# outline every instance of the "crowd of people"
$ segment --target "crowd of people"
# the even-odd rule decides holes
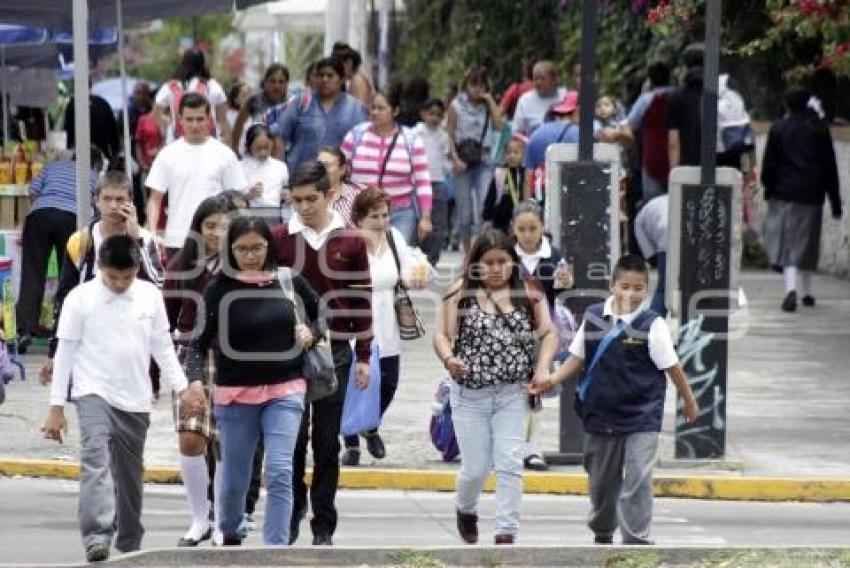
[[[477,503],[487,474],[497,474],[495,544],[513,544],[519,535],[523,469],[547,469],[530,420],[541,394],[574,375],[580,375],[576,404],[589,437],[587,457],[592,509],[589,525],[598,544],[611,543],[617,527],[625,543],[651,544],[652,475],[668,375],[685,402],[685,418],[692,422],[700,413],[664,322],[663,278],[650,305],[648,266],[638,254],[624,254],[612,270],[610,299],[589,309],[565,337],[560,292],[573,286],[568,243],[556,248],[544,219],[546,150],[553,144],[578,142],[580,64],[573,62],[566,86],[554,61],[527,61],[525,76],[499,97],[493,94],[486,66],[471,66],[448,98],[423,96],[421,85],[382,91],[360,69],[360,54],[343,43],[330,55],[309,65],[303,89],[290,88],[290,71],[280,63],[269,66],[257,91],[239,83],[227,91],[209,75],[202,51],[187,51],[176,74],[154,94],[137,93],[143,111],[134,116],[134,157],[141,169],[135,181],[116,171],[92,174],[95,222],[75,233],[73,162],[51,164],[32,184],[38,199],[25,229],[25,257],[43,256],[38,247],[26,246],[27,232],[49,227],[41,242],[64,250],[54,335],[41,380],[52,383],[45,437],[62,440],[68,402],[77,406],[81,432],[80,524],[87,560],[105,560],[113,542],[122,553],[141,547],[142,457],[151,406],[165,383],[173,393],[174,420],[191,525],[177,545],[240,545],[251,528],[262,478],[267,492],[262,540],[267,545],[295,544],[309,508],[313,545],[331,545],[337,526],[335,499],[341,466],[359,466],[361,437],[374,459],[388,452],[378,428],[341,438],[340,427],[348,382],[367,389],[373,345],[379,353],[380,415],[388,409],[404,374],[397,302],[400,290],[424,288],[443,251],[456,243],[463,251],[464,273],[447,292],[432,344],[452,380],[450,397],[461,460],[456,503],[458,533],[467,544],[478,541]],[[682,85],[671,84],[671,64],[655,61],[647,70],[647,87],[626,113],[620,100],[603,93],[595,106],[594,139],[621,144],[628,161],[623,183],[624,246],[665,267],[667,175],[676,165],[699,165],[702,50],[687,50]],[[808,270],[816,263],[821,204],[828,194],[838,215],[837,181],[816,196],[807,183],[815,174],[832,183],[830,164],[799,164],[784,154],[801,135],[812,138],[812,160],[826,161],[828,134],[806,114],[805,92],[789,95],[790,117],[771,130],[762,178],[768,191],[771,256],[791,280],[801,269],[805,305],[814,305]],[[754,179],[753,145],[730,138],[723,159]],[[34,334],[32,305],[41,299],[22,297],[18,307],[23,335]],[[307,368],[335,379],[336,388],[319,394]],[[313,476],[305,480],[308,447],[312,450]]]

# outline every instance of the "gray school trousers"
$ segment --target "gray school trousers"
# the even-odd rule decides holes
[[[144,532],[141,522],[143,487],[143,451],[150,419],[148,413],[135,413],[122,411],[111,406],[102,398],[96,395],[86,395],[76,401],[80,429],[81,449],[80,490],[78,514],[83,543],[86,548],[97,543],[110,543],[117,528],[116,548],[123,553],[139,550]]]
[[[584,465],[589,477],[589,488],[592,508],[589,514],[588,526],[598,537],[611,537],[619,524],[623,544],[645,543],[649,541],[653,503],[652,480],[652,469],[655,461],[658,441],[658,432],[641,432],[622,436],[604,436],[588,434],[585,443]]]

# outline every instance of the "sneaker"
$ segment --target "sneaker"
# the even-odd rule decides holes
[[[341,461],[341,465],[346,466],[354,467],[359,465],[360,457],[360,452],[359,448],[354,448],[350,447],[346,448]]]
[[[802,298],[801,302],[803,306],[808,307],[815,307],[816,303],[816,301],[814,297],[810,295],[807,295]]]
[[[253,515],[246,512],[243,518],[243,524],[245,528],[248,532],[252,532],[256,531],[257,527],[257,523],[253,517]]]
[[[475,544],[478,540],[478,516],[474,513],[464,513],[460,511],[456,511],[457,523],[458,532],[463,541],[469,544]]]
[[[367,449],[371,456],[377,459],[382,459],[386,456],[386,452],[384,444],[378,432],[374,431],[365,434],[367,445]]]
[[[108,542],[99,542],[98,543],[94,543],[86,547],[86,560],[89,562],[96,562],[105,561],[109,558],[110,546]]]
[[[547,471],[549,468],[548,464],[545,461],[540,455],[535,454],[529,456],[524,459],[524,467],[529,470],[538,471]]]
[[[795,312],[797,307],[797,297],[795,291],[790,291],[786,296],[781,305],[782,311],[787,312]]]
[[[494,545],[510,545],[514,544],[515,540],[514,535],[510,534],[497,534],[494,538]]]

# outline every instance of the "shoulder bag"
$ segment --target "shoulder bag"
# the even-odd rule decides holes
[[[399,333],[402,340],[411,340],[421,338],[425,333],[425,329],[421,318],[414,306],[402,279],[402,270],[398,253],[391,230],[387,231],[387,238],[399,275],[399,277],[394,289],[394,308],[399,329]]]
[[[483,161],[483,142],[489,126],[490,119],[489,108],[485,102],[485,116],[484,125],[479,139],[477,140],[472,138],[461,140],[456,144],[456,150],[459,158],[470,168],[477,166]]]
[[[334,394],[338,388],[338,383],[330,340],[327,330],[321,337],[317,338],[309,348],[304,349],[304,357],[303,374],[308,383],[308,389],[306,397],[306,402],[312,402]],[[296,325],[305,324],[306,320],[303,306],[296,297],[292,282],[292,271],[287,268],[278,268],[277,276],[282,290],[294,306]]]

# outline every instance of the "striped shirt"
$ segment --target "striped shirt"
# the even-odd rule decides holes
[[[357,195],[361,192],[363,188],[349,183],[343,183],[340,195],[331,205],[331,209],[340,214],[346,226],[353,225],[352,215],[353,203]]]
[[[47,164],[41,172],[32,180],[30,188],[35,195],[35,199],[28,214],[39,209],[51,208],[77,214],[76,177],[76,162],[69,160],[58,160]],[[90,192],[93,198],[94,191],[97,180],[97,173],[92,170],[90,178]],[[91,202],[85,205],[91,206]]]
[[[348,132],[343,141],[341,149],[352,169],[351,182],[365,188],[378,187],[390,195],[392,209],[410,207],[413,195],[417,197],[420,210],[423,214],[430,214],[432,203],[432,192],[428,161],[424,145],[420,137],[403,128],[393,148],[384,174],[379,187],[380,172],[395,132],[386,138],[376,135],[371,124],[364,131],[358,132],[357,128]],[[355,145],[355,140],[358,136],[361,140]]]

